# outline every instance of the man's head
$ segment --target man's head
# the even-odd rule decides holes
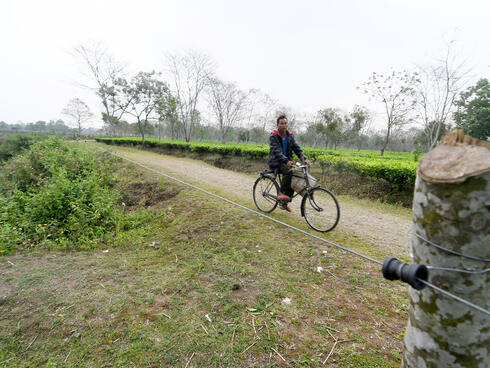
[[[278,117],[277,120],[277,125],[279,125],[280,121],[281,120],[285,120],[287,125],[287,117],[284,115],[282,115]]]
[[[277,128],[280,133],[286,132],[287,130],[287,119],[285,115],[282,115],[277,118]]]

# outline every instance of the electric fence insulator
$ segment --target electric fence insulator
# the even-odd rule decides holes
[[[414,289],[419,290],[423,289],[426,285],[420,280],[427,281],[428,277],[428,270],[426,266],[421,264],[407,264],[402,262],[394,257],[388,257],[384,262],[382,268],[382,273],[385,278],[391,281],[396,280],[400,280],[411,285]]]

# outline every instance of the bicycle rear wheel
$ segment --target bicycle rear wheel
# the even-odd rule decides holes
[[[265,176],[260,176],[256,181],[253,188],[253,197],[255,204],[259,210],[263,212],[268,213],[272,212],[277,206],[277,196],[279,192],[279,187],[275,180],[269,177]]]
[[[307,222],[314,230],[321,232],[327,232],[333,230],[336,226],[340,217],[340,211],[338,201],[332,193],[326,189],[321,187],[317,187],[305,194],[301,204],[301,211]]]

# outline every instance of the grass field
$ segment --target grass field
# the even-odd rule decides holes
[[[119,174],[127,210],[135,214],[110,244],[102,244],[93,251],[66,252],[38,249],[0,258],[0,367],[260,367],[301,366],[350,367],[399,367],[402,339],[407,317],[408,295],[405,286],[383,280],[378,266],[333,248],[200,193],[124,164]],[[326,238],[382,259],[382,254],[345,234],[333,232]]]

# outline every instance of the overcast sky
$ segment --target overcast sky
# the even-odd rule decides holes
[[[490,1],[432,0],[369,0],[279,1],[255,0],[239,1],[201,0],[160,1],[142,0],[135,1],[73,0],[0,0],[0,121],[11,123],[62,118],[61,111],[71,98],[77,97],[87,102],[97,117],[101,109],[92,93],[77,87],[76,82],[81,80],[81,65],[70,53],[76,45],[100,42],[106,46],[115,58],[129,66],[132,71],[162,69],[164,52],[197,49],[213,58],[218,66],[217,73],[222,79],[237,82],[243,89],[258,88],[298,112],[311,113],[326,107],[338,107],[350,111],[355,104],[363,104],[373,109],[376,105],[355,89],[368,79],[372,73],[410,68],[417,64],[428,64],[443,56],[449,41],[456,40],[457,56],[471,67],[474,80],[490,76]]]

